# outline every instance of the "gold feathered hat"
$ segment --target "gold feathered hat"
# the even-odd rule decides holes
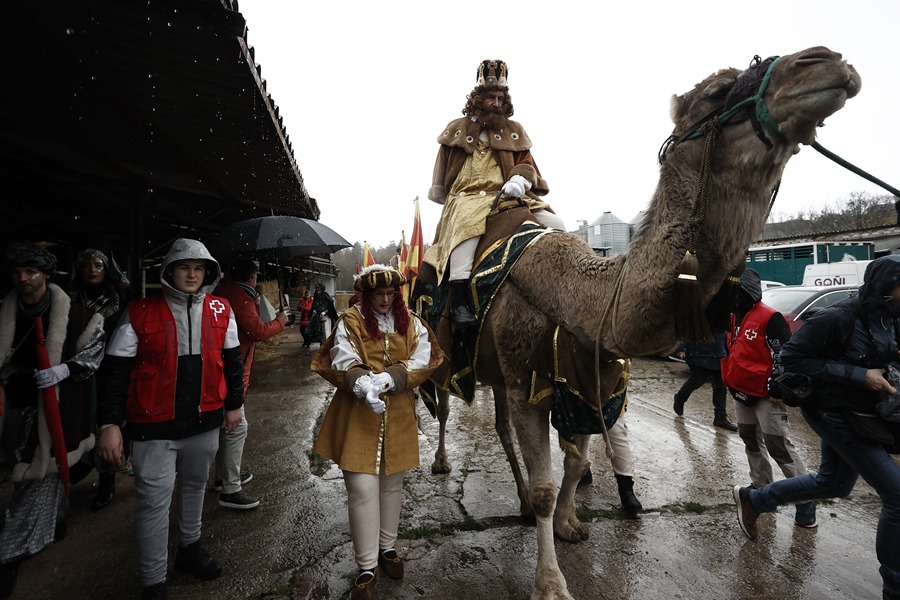
[[[355,281],[353,286],[356,291],[362,292],[380,288],[391,287],[396,288],[406,283],[407,279],[401,272],[389,266],[381,264],[374,264],[363,269]]]

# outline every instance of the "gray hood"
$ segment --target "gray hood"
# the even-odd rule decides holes
[[[222,272],[219,264],[203,244],[196,240],[184,238],[175,240],[164,258],[160,267],[160,278],[162,282],[164,291],[171,296],[183,298],[188,296],[173,287],[171,278],[166,272],[168,267],[173,263],[180,260],[199,259],[207,262],[207,274],[197,296],[201,296],[211,292],[222,278]]]

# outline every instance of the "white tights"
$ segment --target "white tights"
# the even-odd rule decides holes
[[[405,470],[386,477],[383,472],[379,475],[344,471],[344,480],[348,495],[348,508],[350,529],[356,561],[360,570],[373,570],[377,565],[378,551],[393,548],[396,541],[399,526],[402,494],[402,484]]]

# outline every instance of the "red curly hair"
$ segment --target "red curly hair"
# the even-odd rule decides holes
[[[374,290],[367,290],[361,293],[357,292],[353,299],[359,304],[359,308],[364,316],[366,330],[373,339],[380,340],[383,338],[383,334],[378,328],[378,326],[376,314],[371,305],[371,300]],[[398,287],[394,288],[395,293],[391,308],[394,319],[395,330],[404,336],[407,332],[410,324],[410,317],[408,308]]]

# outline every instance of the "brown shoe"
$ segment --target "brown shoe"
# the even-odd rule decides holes
[[[749,494],[750,488],[737,485],[733,487],[733,497],[735,501],[739,524],[742,530],[749,539],[756,539],[757,535],[757,520],[760,514],[752,504]]]
[[[404,563],[397,553],[394,549],[379,551],[378,563],[384,572],[389,578],[397,580],[403,578],[404,574]]]
[[[371,571],[363,571],[357,576],[350,593],[350,600],[374,600],[375,596],[374,589],[377,579],[376,574]]]

